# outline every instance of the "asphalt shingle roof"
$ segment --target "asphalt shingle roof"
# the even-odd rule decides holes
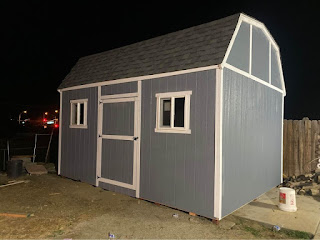
[[[222,62],[227,49],[238,21],[240,14],[236,14],[207,23],[157,37],[129,45],[104,52],[95,54],[80,58],[76,64],[62,82],[59,87],[59,89],[86,84],[118,79],[148,75],[176,71],[219,64]]]

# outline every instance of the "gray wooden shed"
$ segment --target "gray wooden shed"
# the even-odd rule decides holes
[[[236,14],[225,18],[112,50],[80,58],[59,87],[60,101],[59,174],[69,178],[82,181],[109,190],[152,201],[210,218],[219,220],[282,182],[282,131],[285,88],[278,46],[264,24],[244,14]]]

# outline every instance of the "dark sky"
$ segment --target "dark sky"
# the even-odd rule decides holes
[[[1,105],[21,106],[21,108],[47,106],[58,106],[59,96],[56,90],[60,83],[80,57],[95,53],[104,51],[214,20],[239,12],[243,12],[265,23],[280,47],[287,92],[285,100],[285,119],[300,119],[305,116],[311,119],[320,119],[319,97],[320,93],[319,62],[319,32],[320,26],[319,15],[320,9],[316,1],[300,1],[298,5],[293,1],[279,1],[237,1],[233,3],[229,1],[211,1],[207,3],[202,3],[198,1],[184,2],[180,4],[168,4],[157,1],[150,1],[146,4],[119,2],[119,4],[110,4],[110,1],[65,1],[61,2],[53,1],[1,1],[0,5],[1,13],[1,29],[2,49],[1,53],[3,74],[1,80],[0,101]]]

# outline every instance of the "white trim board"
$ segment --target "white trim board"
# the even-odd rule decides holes
[[[123,98],[138,97],[138,93],[134,92],[136,93],[128,93],[120,94],[106,95],[102,95],[100,99],[102,100],[111,99],[119,98]]]
[[[134,141],[134,137],[136,136],[132,136],[118,135],[101,135],[101,138],[104,139],[119,140],[121,140]]]
[[[141,111],[142,106],[141,108],[142,100],[141,102],[142,88],[142,82],[140,81],[138,81],[138,101],[137,99],[136,104],[137,110],[134,112],[137,112],[137,127],[136,125],[137,130],[136,135],[138,138],[136,141],[137,145],[136,150],[137,148],[136,155],[136,179],[136,198],[140,198],[140,166],[141,166],[140,162],[141,142],[141,118],[142,120]]]
[[[223,67],[238,73],[249,78],[254,81],[259,82],[259,83],[264,85],[281,93],[284,95],[284,92],[280,89],[263,80],[262,80],[259,78],[235,67],[227,63],[226,62],[223,66]]]
[[[215,118],[215,145],[214,147],[215,151],[215,155],[214,160],[215,158],[214,177],[215,177],[214,184],[214,218],[220,221],[222,210],[222,123],[223,97],[223,72],[221,69],[217,69],[216,74],[216,96],[215,103],[216,101]]]
[[[102,143],[102,138],[98,137],[101,135],[102,135],[102,121],[100,120],[102,115],[102,111],[101,92],[101,86],[98,86],[97,102],[98,106],[97,113],[97,144],[96,169],[96,185],[98,188],[99,184],[99,179],[101,171],[101,165]]]
[[[113,180],[104,178],[99,178],[98,181],[109,184],[125,188],[129,189],[136,190],[136,186],[133,184],[129,184]]]
[[[62,136],[62,104],[63,106],[62,102],[63,98],[62,96],[63,94],[64,93],[60,92],[60,101],[59,118],[59,137],[58,141],[59,139],[58,146],[58,175],[62,174],[61,173],[61,148],[62,144],[61,146]]]
[[[282,98],[282,118],[281,133],[281,183],[283,183],[283,134],[284,118],[284,95]]]
[[[212,65],[210,66],[202,67],[189,69],[170,72],[155,74],[141,76],[135,77],[126,78],[111,80],[106,80],[101,82],[93,83],[92,83],[65,88],[57,90],[60,92],[79,89],[94,87],[110,85],[123,83],[140,81],[144,80],[148,80],[170,76],[185,74],[195,72],[205,71],[208,70],[217,69],[219,65]]]

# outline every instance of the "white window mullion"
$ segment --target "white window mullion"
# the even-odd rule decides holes
[[[173,97],[171,97],[171,109],[170,124],[171,128],[174,128],[174,122],[175,112],[174,114],[175,106],[174,102],[175,98]]]
[[[80,104],[78,101],[77,106],[77,125],[80,125]]]

